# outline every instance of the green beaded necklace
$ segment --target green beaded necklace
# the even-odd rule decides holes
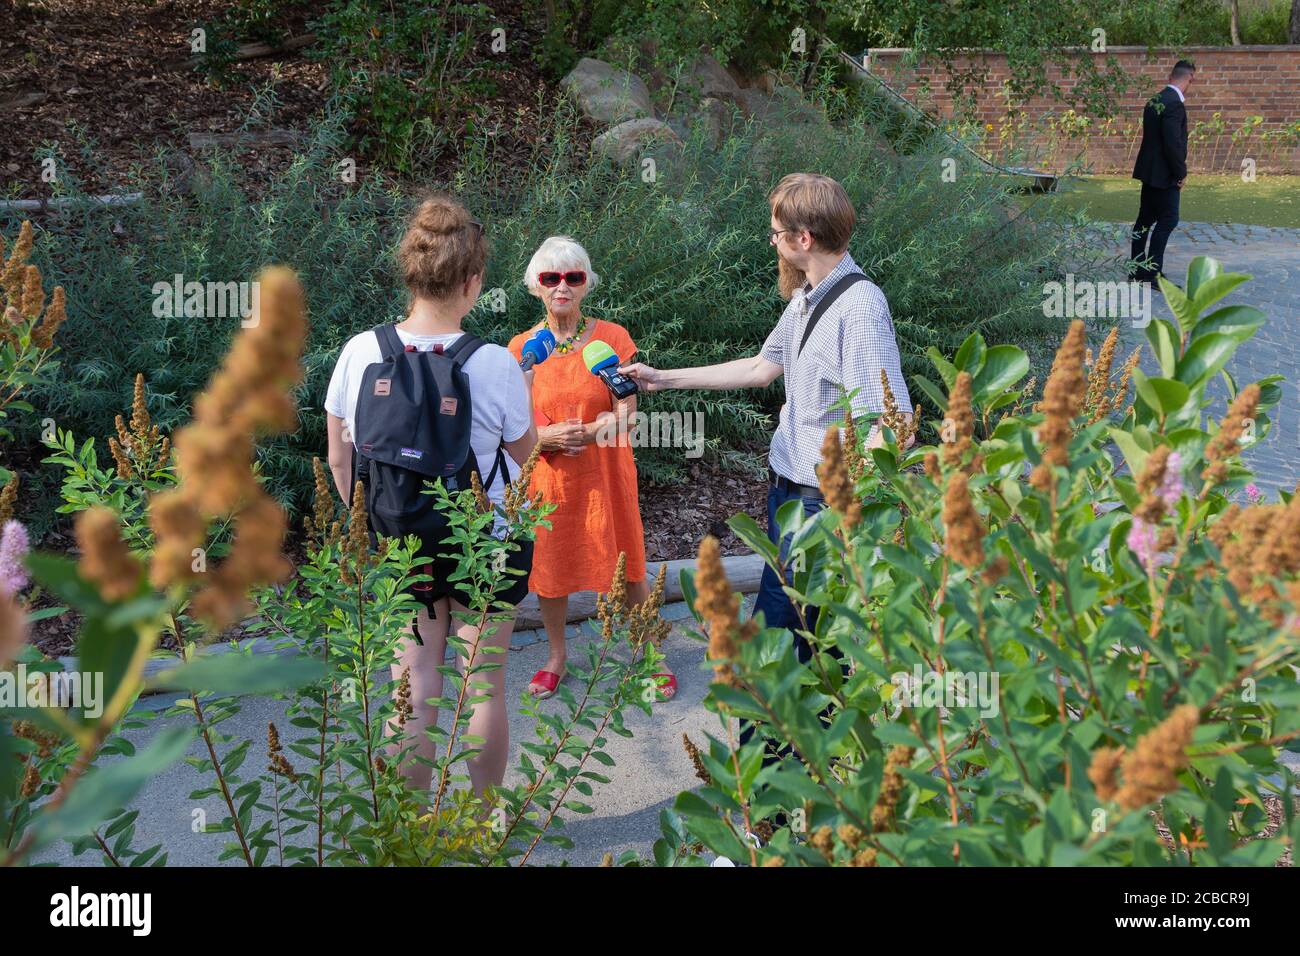
[[[583,315],[574,333],[563,341],[557,341],[554,351],[561,354],[571,352],[574,348],[574,342],[581,338],[585,331],[587,326],[587,319]]]

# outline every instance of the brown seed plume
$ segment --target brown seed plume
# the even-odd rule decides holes
[[[944,465],[960,469],[968,450],[972,447],[974,431],[974,415],[971,404],[972,394],[972,380],[970,374],[962,370],[957,376],[949,395],[946,417],[942,425],[942,453]]]
[[[1122,762],[1123,785],[1115,796],[1117,801],[1125,810],[1134,810],[1156,801],[1179,788],[1177,773],[1188,765],[1189,759],[1186,751],[1199,720],[1198,711],[1194,705],[1181,705],[1166,720],[1141,737],[1133,751],[1125,756]]]
[[[1042,459],[1031,475],[1031,485],[1044,493],[1054,493],[1056,477],[1053,468],[1068,466],[1068,446],[1073,433],[1072,420],[1077,416],[1086,393],[1086,383],[1082,370],[1083,358],[1086,342],[1084,323],[1075,319],[1057,352],[1045,387],[1041,408],[1045,417],[1036,434],[1043,447]]]
[[[860,523],[862,514],[861,502],[857,498],[840,441],[839,426],[833,425],[827,428],[821,448],[822,459],[816,467],[819,484],[827,502],[840,517],[847,528],[852,529]]]
[[[1240,391],[1231,403],[1218,431],[1211,439],[1206,448],[1205,455],[1207,465],[1202,474],[1202,479],[1212,486],[1221,483],[1226,479],[1229,461],[1241,452],[1240,441],[1249,422],[1254,421],[1260,396],[1260,387],[1253,383]]]
[[[958,470],[950,476],[944,496],[942,518],[945,529],[945,550],[949,557],[968,569],[974,570],[983,564],[985,556],[982,544],[985,530],[971,499],[966,476]]]
[[[121,538],[118,516],[109,507],[95,506],[78,514],[75,524],[75,535],[81,554],[78,566],[81,576],[95,585],[106,601],[120,601],[135,592],[142,575],[142,567]]]

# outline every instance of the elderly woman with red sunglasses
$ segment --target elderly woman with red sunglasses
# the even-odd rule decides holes
[[[648,597],[643,527],[638,504],[637,475],[631,447],[625,440],[609,441],[606,436],[625,434],[626,415],[636,411],[636,395],[617,402],[603,381],[588,370],[581,351],[593,341],[603,341],[617,354],[620,364],[627,364],[637,349],[628,332],[618,324],[584,315],[580,303],[599,281],[585,249],[570,237],[553,235],[540,245],[527,266],[524,282],[546,307],[545,319],[510,342],[509,349],[520,359],[524,343],[538,330],[548,327],[557,342],[554,352],[533,370],[532,395],[542,455],[532,475],[531,492],[557,508],[548,516],[552,528],[538,530],[528,590],[537,594],[549,645],[549,658],[533,678],[529,690],[539,698],[551,697],[565,673],[565,630],[569,594],[582,591],[609,592],[620,553],[625,553],[628,601],[637,604]],[[655,675],[662,700],[675,695],[677,679],[667,672]]]

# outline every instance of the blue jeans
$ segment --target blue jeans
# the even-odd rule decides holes
[[[801,620],[799,613],[782,589],[781,579],[770,566],[765,566],[754,606],[754,615],[763,612],[766,626],[784,628],[791,632],[793,647],[799,663],[806,664],[813,654],[807,640],[797,631],[804,628],[810,631],[816,628],[817,608],[807,609],[805,618]],[[825,501],[819,496],[802,496],[791,491],[783,491],[773,484],[769,486],[767,502],[768,538],[776,544],[781,530],[777,520],[777,511],[786,502],[797,499],[802,502],[805,515],[811,517],[825,508]],[[788,758],[792,751],[789,747],[769,739],[766,743],[763,765],[767,766]],[[789,574],[786,568],[792,536],[786,536],[778,545],[783,572]],[[747,720],[740,723],[740,743],[747,744],[756,730],[755,724]]]
[[[763,612],[767,626],[784,628],[791,631],[795,650],[800,663],[806,663],[812,655],[807,642],[796,630],[806,627],[810,631],[815,628],[817,608],[809,608],[807,621],[801,621],[798,611],[782,589],[782,582],[774,570],[768,565],[763,572],[754,607],[754,615]],[[811,517],[827,507],[822,497],[802,496],[790,491],[783,491],[773,484],[769,488],[767,502],[768,538],[776,544],[780,530],[777,518],[777,510],[788,501],[797,499],[802,502],[805,515]],[[792,537],[787,535],[778,545],[783,569],[787,561]]]

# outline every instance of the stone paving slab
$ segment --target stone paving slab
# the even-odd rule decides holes
[[[1238,350],[1228,368],[1240,387],[1272,374],[1284,375],[1281,401],[1271,414],[1273,424],[1267,435],[1244,454],[1244,462],[1256,472],[1256,482],[1264,492],[1294,489],[1300,477],[1300,399],[1296,390],[1300,374],[1300,229],[1209,223],[1179,223],[1166,250],[1165,274],[1183,286],[1187,267],[1195,256],[1207,255],[1221,261],[1225,270],[1254,276],[1211,308],[1232,304],[1254,305],[1268,316],[1263,327]],[[1126,259],[1128,252],[1128,227],[1116,226],[1097,231],[1098,241]],[[1226,385],[1218,376],[1208,388],[1214,402],[1207,411],[1218,419],[1227,409]],[[1143,330],[1122,324],[1121,341],[1127,345],[1125,353],[1146,340]],[[1175,321],[1164,297],[1157,292],[1152,297],[1153,316]],[[1147,374],[1159,375],[1148,347],[1144,347],[1142,367]]]

